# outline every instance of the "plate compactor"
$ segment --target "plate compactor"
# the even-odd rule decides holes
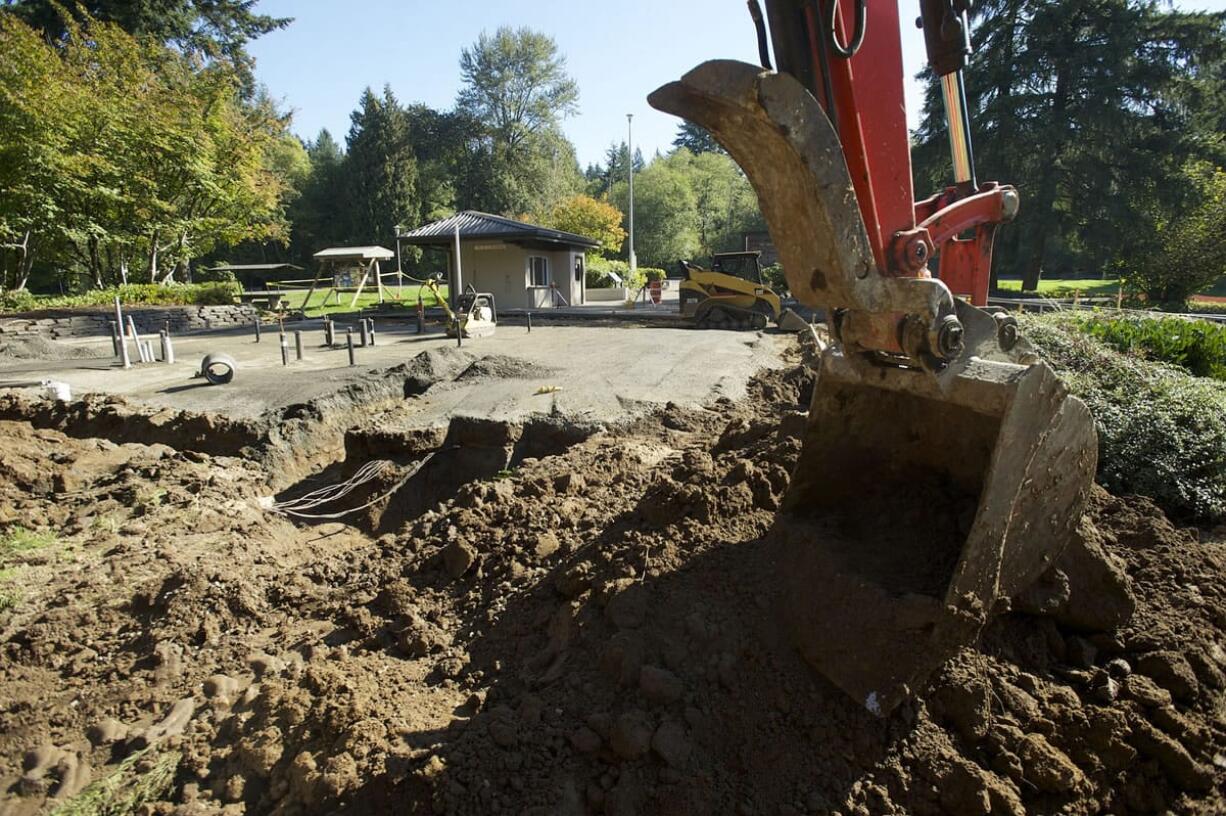
[[[762,64],[708,61],[650,95],[649,104],[705,127],[741,166],[757,194],[791,292],[802,304],[826,310],[832,343],[820,359],[802,454],[775,528],[785,602],[798,648],[812,665],[868,709],[884,716],[916,689],[946,658],[975,641],[985,624],[1051,565],[1077,531],[1096,466],[1097,441],[1089,411],[1033,353],[1013,318],[985,310],[995,231],[1018,213],[1019,191],[975,176],[963,76],[970,45],[968,0],[919,0],[918,8],[930,64],[940,80],[953,157],[954,183],[923,201],[914,200],[904,100],[899,4],[889,0],[783,0],[749,1]]]

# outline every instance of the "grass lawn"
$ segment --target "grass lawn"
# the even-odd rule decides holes
[[[335,294],[331,294],[326,290],[315,290],[304,312],[310,317],[317,317],[326,314],[343,313],[378,305],[378,293],[368,289],[361,294],[355,306],[350,307],[353,300],[353,293],[340,293],[339,304]],[[416,309],[419,290],[426,309],[437,305],[433,294],[429,289],[416,285],[406,285],[401,291],[394,286],[384,286],[385,304],[401,304],[410,309]],[[307,292],[304,288],[301,293],[292,293],[284,297],[291,309],[299,309],[302,305]],[[447,286],[442,286],[442,295],[447,296]]]
[[[1115,296],[1119,289],[1119,281],[1114,279],[1040,279],[1037,295],[1048,297],[1070,297],[1077,291],[1082,297],[1095,296]],[[998,281],[999,289],[1008,292],[1021,292],[1022,281],[1018,279]]]

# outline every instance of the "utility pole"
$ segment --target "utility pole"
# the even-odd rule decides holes
[[[628,214],[629,230],[628,239],[629,255],[628,259],[632,277],[637,269],[636,257],[634,247],[634,189],[633,185],[634,173],[633,160],[634,152],[632,130],[632,122],[633,114],[627,113],[628,127],[628,165],[629,187],[629,210]]]
[[[402,297],[403,281],[403,274],[401,256],[401,249],[400,238],[405,229],[404,225],[398,224],[394,226],[395,234],[396,256],[397,262],[398,298]]]

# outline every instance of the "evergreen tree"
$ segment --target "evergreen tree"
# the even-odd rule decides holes
[[[78,23],[88,19],[116,24],[130,34],[151,37],[186,53],[228,62],[240,71],[250,90],[252,61],[245,49],[250,41],[289,24],[291,19],[258,14],[253,10],[257,0],[82,0],[62,4],[53,0],[2,0],[3,6],[56,42],[68,33],[72,18],[65,19],[70,12]]]
[[[1155,213],[1173,214],[1196,204],[1194,192],[1182,179],[1187,162],[1201,158],[1222,166],[1224,145],[1219,136],[1226,114],[1226,14],[1172,12],[1146,0],[986,0],[976,5],[975,52],[967,73],[968,98],[979,179],[1014,183],[1023,195],[1018,222],[1001,231],[995,268],[1024,278],[1024,289],[1034,289],[1044,269],[1062,273],[1125,271],[1130,258],[1154,250]],[[938,86],[931,76],[915,155],[917,188],[940,188],[950,183],[947,137]]]
[[[420,214],[421,201],[417,189],[417,166],[407,113],[399,104],[389,87],[385,87],[382,96],[376,96],[368,87],[361,97],[358,108],[351,116],[351,128],[347,138],[347,153],[345,165],[347,207],[350,215],[349,240],[359,244],[388,245],[394,241],[395,225],[414,222]]]
[[[678,128],[678,133],[672,144],[676,148],[684,148],[695,154],[710,152],[717,153],[725,153],[724,149],[706,129],[694,123],[684,120]]]
[[[340,215],[345,209],[346,189],[344,171],[344,155],[340,147],[327,129],[322,129],[315,140],[305,145],[310,164],[310,172],[299,197],[291,204],[290,217],[293,225],[291,237],[291,256],[295,262],[309,267],[313,254],[321,249],[342,243],[345,239],[345,229]]]

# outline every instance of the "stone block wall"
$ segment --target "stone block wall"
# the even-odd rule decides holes
[[[125,320],[131,315],[140,334],[155,333],[168,326],[172,334],[178,334],[238,327],[252,324],[258,312],[254,306],[245,304],[209,306],[136,306],[124,309]],[[110,336],[110,321],[114,320],[114,309],[93,309],[51,310],[17,314],[0,317],[0,335],[37,334],[53,338],[96,336]]]

